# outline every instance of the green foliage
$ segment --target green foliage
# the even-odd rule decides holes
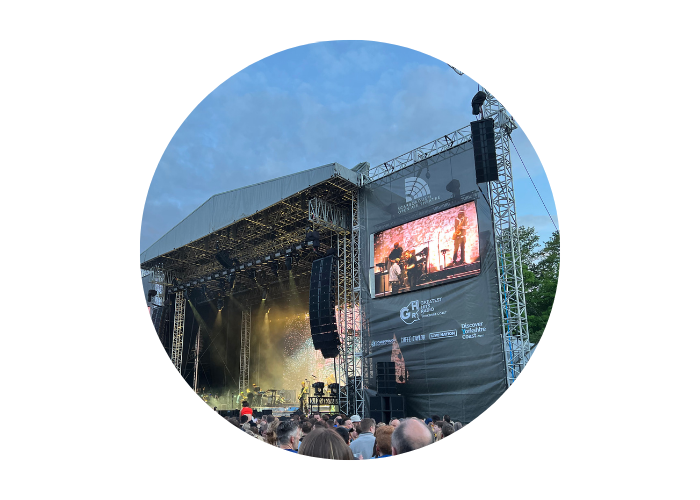
[[[549,318],[554,301],[558,282],[560,253],[559,246],[559,232],[555,231],[547,242],[541,248],[539,236],[535,233],[535,227],[520,227],[518,231],[518,237],[520,244],[524,286],[527,310],[530,342],[538,343],[541,338]],[[504,240],[509,241],[508,233],[504,233]]]

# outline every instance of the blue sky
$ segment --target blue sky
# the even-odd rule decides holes
[[[473,120],[470,103],[478,85],[468,77],[469,68],[459,68],[466,73],[460,77],[444,62],[419,52],[397,46],[372,42],[338,41],[301,46],[275,54],[252,65],[230,78],[202,100],[182,124],[165,150],[154,175],[145,205],[141,236],[141,252],[149,246],[214,194],[333,162],[350,168],[363,161],[377,165],[466,125]],[[519,225],[534,226],[543,241],[549,237],[554,228],[516,153],[512,150],[516,203]],[[513,133],[513,139],[554,220],[558,224],[553,198],[543,167],[523,131],[519,129]]]

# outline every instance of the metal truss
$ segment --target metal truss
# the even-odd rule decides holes
[[[199,360],[201,337],[201,325],[198,329],[195,347],[194,373],[193,380],[193,389],[196,393],[198,385],[198,376]]]
[[[314,198],[309,201],[308,210],[309,208],[308,220],[313,223],[323,226],[335,231],[344,231],[348,230],[347,212],[346,211],[319,198]]]
[[[244,394],[248,387],[249,381],[250,357],[251,316],[251,307],[247,304],[242,311],[241,334],[240,372],[239,381],[239,395],[242,391]]]
[[[460,129],[417,148],[391,160],[370,168],[368,175],[368,182],[372,182],[411,165],[441,153],[458,145],[466,143],[471,141],[471,131],[470,124]]]
[[[517,126],[504,107],[487,91],[483,89],[487,97],[482,109],[484,118],[494,118],[497,162],[499,179],[490,183],[489,188],[494,227],[503,337],[505,354],[507,384],[511,385],[522,371],[530,356],[530,345],[518,226],[517,221],[509,141],[511,133]]]
[[[175,307],[173,333],[173,339],[171,359],[178,372],[181,373],[183,342],[184,335],[185,313],[185,307],[184,292],[178,291],[175,295]]]
[[[340,263],[338,273],[338,307],[340,323],[339,327],[341,342],[339,357],[341,391],[339,397],[340,413],[348,414],[356,414],[363,417],[365,413],[365,397],[364,384],[365,376],[363,351],[365,326],[362,315],[361,290],[360,281],[361,277],[360,260],[361,243],[360,234],[361,227],[359,213],[359,191],[355,190],[352,194],[351,215],[352,229],[349,239],[344,233],[340,250]]]

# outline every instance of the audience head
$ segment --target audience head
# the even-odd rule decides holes
[[[387,424],[383,422],[380,422],[376,424],[376,429],[378,429],[382,427],[387,425]],[[375,431],[376,433],[376,430]]]
[[[400,423],[399,419],[398,419],[395,418],[390,421],[390,426],[392,426],[394,428],[398,427]]]
[[[244,408],[249,407],[249,403],[248,402],[244,400],[242,403],[242,407]]]
[[[275,417],[272,415],[267,415],[266,418],[267,423],[269,424],[275,421]]]
[[[343,426],[349,430],[353,428],[353,425],[351,420],[350,419],[346,419],[344,422]]]
[[[371,432],[369,433],[374,433],[376,426],[376,422],[374,419],[370,418],[365,418],[361,420],[360,425],[360,430],[362,433]]]
[[[377,456],[388,455],[392,455],[392,450],[391,437],[395,429],[391,425],[386,425],[382,427],[377,429],[375,433],[375,439],[376,437],[375,445],[377,452]]]
[[[301,429],[303,434],[305,435],[311,432],[313,428],[313,424],[310,420],[306,420],[302,422]]]
[[[454,427],[450,424],[446,422],[445,422],[442,427],[441,429],[443,437],[447,437],[455,432],[455,431]]]
[[[451,421],[449,415],[444,415],[443,417],[443,421],[448,422],[446,423],[451,423]]]
[[[248,421],[249,417],[248,415],[242,415],[240,420],[241,424],[244,424]]]
[[[301,431],[296,421],[292,420],[285,420],[278,425],[276,430],[277,438],[277,445],[281,448],[297,450]]]
[[[336,428],[335,429],[335,430],[341,437],[346,444],[349,445],[350,441],[350,435],[348,429],[344,427],[340,426]]]
[[[299,449],[299,454],[319,458],[339,460],[354,460],[353,454],[350,448],[336,431],[328,428],[315,428],[312,432],[305,437]]]
[[[391,436],[392,450],[392,455],[397,455],[409,452],[426,446],[434,442],[434,436],[428,427],[420,420],[416,418],[408,418],[397,427]]]
[[[454,426],[455,431],[462,429],[463,425],[461,422],[456,422],[455,421]]]

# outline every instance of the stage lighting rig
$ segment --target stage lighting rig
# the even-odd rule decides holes
[[[330,395],[333,397],[338,397],[339,395],[339,384],[337,383],[332,383],[328,385],[328,387],[330,391]]]
[[[157,295],[157,291],[153,289],[152,289],[148,291],[148,302],[151,302],[153,298]]]
[[[271,268],[271,270],[275,277],[278,277],[278,272],[279,266],[277,262],[276,261],[272,261],[270,266]]]
[[[289,255],[285,258],[285,266],[288,271],[291,271],[292,269],[293,262],[292,257],[293,256]]]
[[[324,386],[324,382],[315,382],[312,386],[314,390],[314,396],[318,397],[322,397],[323,395]]]
[[[224,301],[222,298],[218,298],[217,301],[217,307],[218,311],[222,311],[222,310],[224,306]]]
[[[264,302],[267,298],[267,290],[263,288],[262,291],[262,299]]]

